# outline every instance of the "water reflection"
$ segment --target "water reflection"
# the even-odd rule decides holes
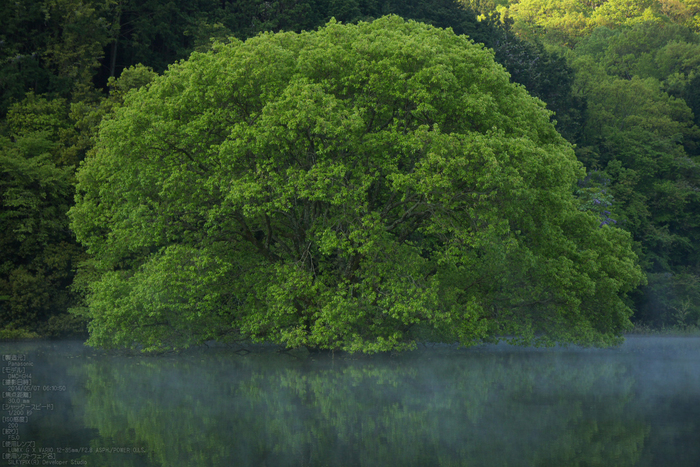
[[[700,339],[646,339],[630,339],[622,348],[609,350],[534,350],[500,346],[466,350],[440,348],[392,357],[356,358],[284,353],[265,348],[244,356],[226,348],[192,351],[180,355],[152,357],[99,354],[76,343],[2,344],[2,352],[23,352],[35,361],[33,383],[66,385],[67,391],[38,392],[33,398],[55,406],[20,427],[22,441],[35,440],[37,447],[88,447],[94,452],[56,454],[56,459],[85,461],[87,466],[406,466],[461,465],[621,466],[670,464],[698,466],[700,458],[700,378]],[[129,448],[129,452],[108,452],[106,448]]]

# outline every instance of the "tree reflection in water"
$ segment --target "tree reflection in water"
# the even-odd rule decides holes
[[[444,347],[394,356],[361,357],[283,353],[264,347],[244,356],[226,348],[194,350],[174,355],[154,357],[106,354],[92,356],[93,350],[76,350],[72,359],[55,350],[38,351],[35,380],[69,380],[69,391],[55,397],[56,410],[29,424],[39,447],[71,442],[95,448],[109,446],[140,448],[146,453],[93,453],[62,457],[88,461],[87,465],[134,466],[339,466],[575,465],[654,465],[661,457],[677,465],[696,465],[700,455],[696,435],[700,430],[700,358],[700,339],[668,342],[632,338],[620,349],[560,349],[538,350],[504,346],[481,347],[464,350]],[[692,344],[681,353],[679,341]]]

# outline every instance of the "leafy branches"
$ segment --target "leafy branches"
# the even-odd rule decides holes
[[[185,346],[227,334],[297,346],[371,352],[412,347],[415,328],[433,328],[465,344],[508,333],[530,342],[538,332],[570,342],[611,342],[624,327],[628,312],[620,298],[641,279],[626,237],[615,229],[598,229],[593,216],[579,210],[570,189],[581,170],[569,145],[556,133],[543,106],[514,84],[488,51],[453,33],[391,16],[350,27],[332,21],[318,32],[265,34],[246,41],[215,45],[211,53],[195,54],[146,87],[128,95],[122,108],[102,124],[96,151],[79,170],[77,204],[70,212],[75,232],[101,266],[88,294],[93,345],[160,348]],[[599,266],[602,248],[615,259]]]

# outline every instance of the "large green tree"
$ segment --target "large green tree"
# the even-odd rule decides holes
[[[354,26],[332,22],[317,32],[264,34],[249,40],[216,45],[210,53],[195,53],[147,86],[127,95],[124,105],[101,125],[96,151],[79,169],[76,205],[71,210],[72,228],[94,258],[95,274],[87,296],[92,345],[142,347],[145,351],[187,346],[210,339],[242,337],[300,346],[368,351],[410,348],[421,332],[435,331],[445,338],[468,344],[496,336],[514,336],[518,341],[613,342],[629,322],[623,295],[642,280],[626,231],[601,224],[596,214],[583,210],[571,191],[583,172],[570,146],[555,130],[542,103],[513,83],[490,51],[448,31],[392,16]]]

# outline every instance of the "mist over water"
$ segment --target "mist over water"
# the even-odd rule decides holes
[[[248,355],[223,346],[158,357],[132,356],[98,352],[77,342],[0,343],[1,354],[22,354],[31,362],[32,393],[29,408],[42,405],[18,425],[19,441],[43,450],[39,465],[134,466],[462,466],[600,465],[605,466],[700,465],[700,338],[632,337],[615,349],[534,349],[499,345],[462,349],[440,346],[395,356],[310,355],[305,352],[277,352],[275,348],[261,347]],[[41,464],[55,460],[67,464]]]

